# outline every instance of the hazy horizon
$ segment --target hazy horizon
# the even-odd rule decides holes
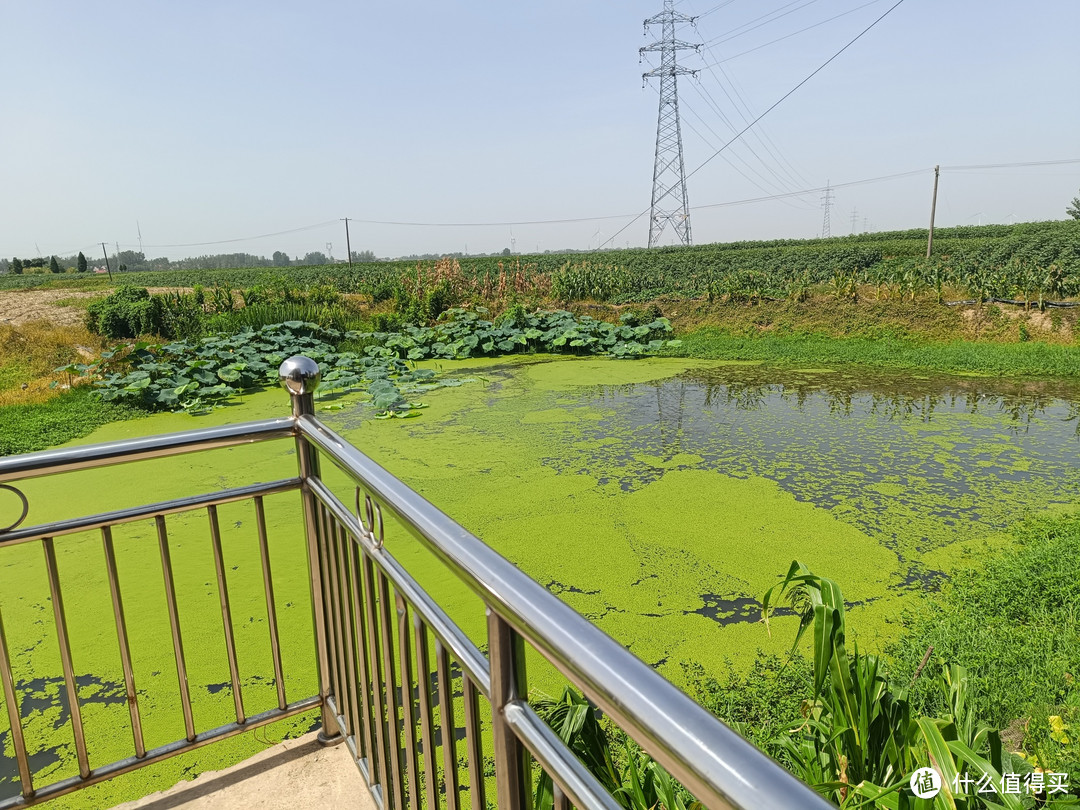
[[[539,7],[418,3],[403,20],[393,7],[362,8],[330,2],[308,4],[302,11],[284,3],[197,2],[164,8],[127,0],[89,6],[71,1],[12,4],[1,11],[10,68],[0,90],[8,118],[1,131],[0,257],[100,252],[100,243],[172,259],[215,253],[345,253],[344,217],[350,217],[351,248],[382,257],[432,253],[562,250],[645,245],[648,217],[626,225],[649,205],[658,95],[642,85],[637,49],[659,35],[642,36],[642,20],[662,10],[660,0],[622,4],[552,2]],[[762,120],[760,126],[695,172],[730,136],[788,92],[893,4],[882,0],[804,0],[800,3],[682,0],[678,10],[703,18],[679,37],[711,44],[698,55],[682,52],[679,63],[702,72],[679,83],[694,243],[817,236],[822,230],[821,192],[737,205],[716,205],[837,185],[831,215],[831,234],[927,227],[934,165],[943,165],[937,225],[1060,219],[1080,187],[1080,164],[1002,169],[953,169],[949,167],[1080,158],[1080,68],[1073,56],[1080,4],[1053,0],[1025,8],[965,0],[944,7],[908,0]],[[520,223],[610,217],[552,224],[404,226],[372,223]],[[848,187],[842,184],[918,170],[919,174]]]

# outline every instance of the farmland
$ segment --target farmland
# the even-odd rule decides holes
[[[460,285],[484,300],[512,293],[522,297],[550,297],[559,301],[590,300],[618,303],[647,301],[657,298],[750,301],[804,297],[816,289],[842,298],[868,294],[878,298],[912,298],[957,295],[970,299],[1009,298],[1034,301],[1049,300],[1080,293],[1080,221],[947,228],[935,231],[934,256],[926,260],[926,230],[871,233],[828,239],[739,242],[648,250],[632,249],[583,254],[554,254],[466,258],[454,262]],[[378,300],[391,298],[396,286],[433,269],[434,262],[396,262],[308,267],[182,270],[116,274],[125,283],[148,286],[252,288],[282,280],[303,287],[326,285],[342,293],[366,295]],[[0,288],[15,289],[51,284],[98,287],[109,283],[100,276],[36,274],[0,276]]]

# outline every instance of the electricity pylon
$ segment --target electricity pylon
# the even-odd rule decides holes
[[[830,210],[834,197],[833,192],[828,181],[822,201],[824,211],[822,231],[822,238],[826,239],[831,238],[831,233]]]
[[[682,244],[691,245],[691,232],[678,103],[677,75],[696,75],[697,71],[678,66],[676,57],[679,50],[699,50],[701,46],[675,39],[677,24],[693,23],[696,18],[689,17],[673,10],[674,0],[664,0],[664,10],[659,14],[644,21],[646,34],[650,25],[662,25],[662,36],[657,42],[639,49],[640,54],[659,51],[661,55],[660,67],[643,74],[643,83],[652,78],[660,78],[660,94],[650,219],[649,248],[656,245],[666,225],[670,222]]]

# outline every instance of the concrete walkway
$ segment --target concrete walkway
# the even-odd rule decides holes
[[[304,808],[375,810],[376,806],[345,744],[327,748],[319,745],[314,732],[299,738],[285,741],[225,770],[200,774],[194,780],[182,782],[165,791],[117,806],[114,810],[172,810],[179,807],[188,810],[292,810]]]

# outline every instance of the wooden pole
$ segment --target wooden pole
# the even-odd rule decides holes
[[[110,280],[111,283],[112,281],[111,266],[110,266],[105,245],[105,243],[101,243],[103,250],[103,252],[105,259]]]
[[[936,206],[938,191],[940,168],[940,164],[935,167],[935,175],[929,231],[926,257],[928,260],[931,256],[933,244],[933,239],[936,211]]]
[[[352,268],[352,257],[348,223],[349,219],[347,217],[342,219],[344,219],[346,234],[347,251],[348,261],[348,265]]]

